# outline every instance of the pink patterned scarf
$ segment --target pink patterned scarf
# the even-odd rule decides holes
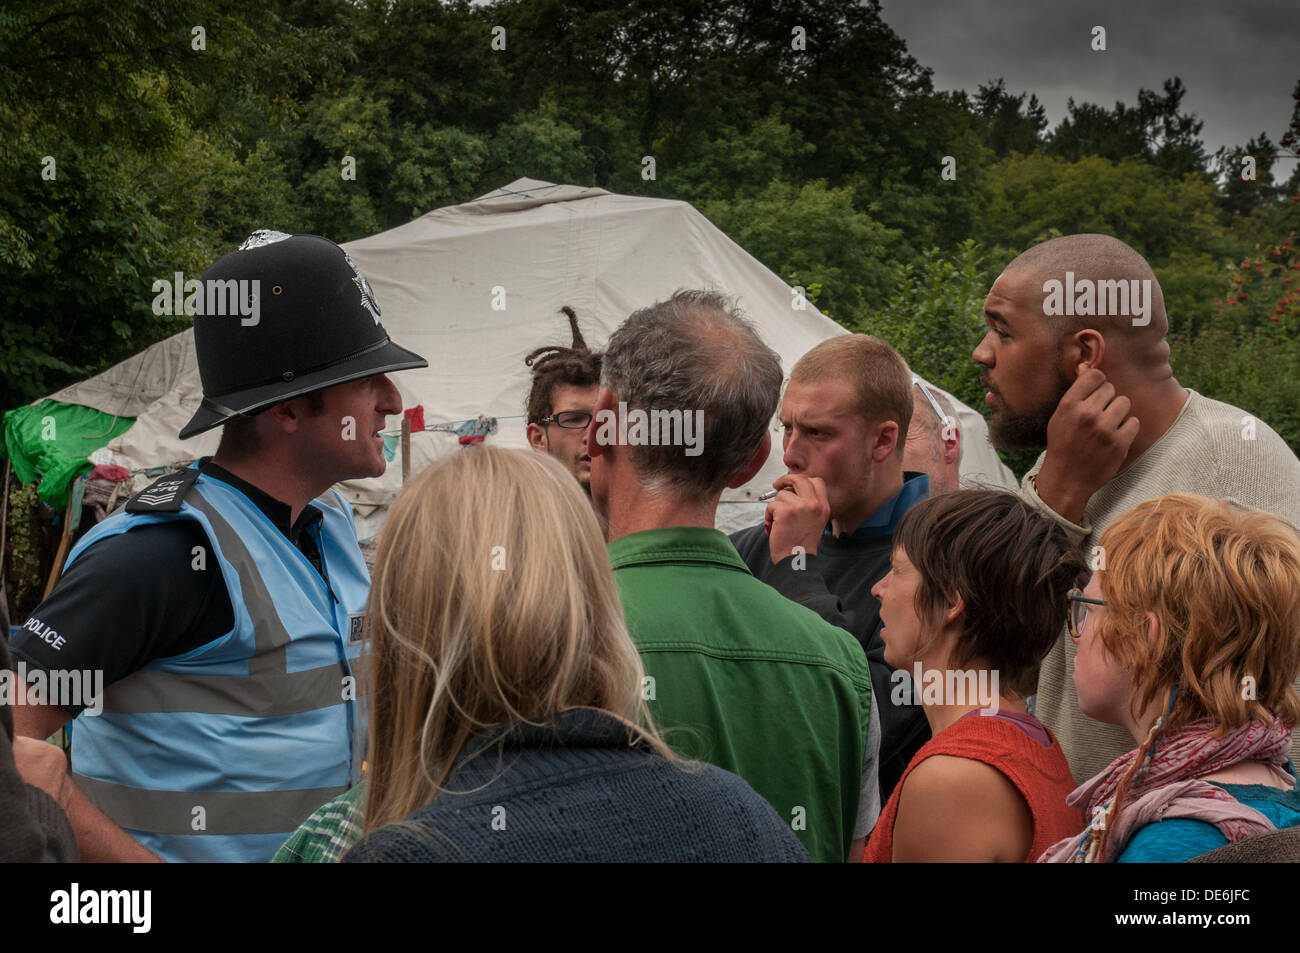
[[[1274,829],[1265,816],[1238,802],[1219,787],[1196,779],[1239,763],[1257,760],[1285,770],[1293,731],[1272,715],[1269,721],[1254,720],[1215,739],[1211,734],[1218,725],[1207,718],[1189,724],[1168,737],[1156,737],[1147,759],[1127,788],[1119,814],[1114,816],[1113,798],[1120,781],[1141,749],[1131,750],[1069,795],[1067,802],[1083,810],[1090,823],[1080,835],[1057,842],[1040,857],[1040,862],[1109,862],[1117,858],[1133,835],[1148,823],[1176,817],[1189,817],[1213,823],[1232,842]],[[1101,831],[1108,823],[1112,827],[1103,858],[1096,853]]]

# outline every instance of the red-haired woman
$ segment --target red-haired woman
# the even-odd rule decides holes
[[[1250,836],[1300,824],[1300,805],[1288,753],[1300,706],[1293,683],[1300,668],[1300,541],[1293,526],[1271,515],[1192,495],[1170,495],[1144,502],[1109,526],[1101,539],[1109,565],[1080,593],[1071,594],[1071,635],[1078,641],[1074,675],[1081,711],[1095,719],[1128,728],[1138,746],[1075,791],[1070,799],[1090,821],[1083,833],[1053,846],[1041,859],[1062,862],[1180,862]]]

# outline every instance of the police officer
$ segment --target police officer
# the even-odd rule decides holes
[[[84,860],[177,860],[266,861],[305,817],[359,780],[361,731],[354,669],[369,578],[356,538],[351,508],[331,486],[342,480],[382,475],[386,466],[380,432],[402,403],[386,372],[428,366],[424,359],[390,341],[369,284],[340,246],[320,237],[259,231],[205,272],[193,331],[204,398],[181,438],[224,426],[217,455],[152,483],[116,514],[90,530],[72,550],[58,586],[35,611],[11,648],[30,670],[103,670],[104,697],[91,707],[28,704],[16,710],[17,733],[44,739],[74,716],[71,751],[72,794],[65,802]]]

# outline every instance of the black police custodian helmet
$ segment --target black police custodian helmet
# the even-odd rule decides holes
[[[426,360],[392,342],[381,322],[379,308],[368,282],[341,247],[322,237],[261,230],[250,236],[239,249],[222,256],[204,274],[194,324],[195,348],[204,397],[198,411],[178,435],[183,439],[205,432],[237,416],[249,414],[309,392],[375,374],[427,366]]]

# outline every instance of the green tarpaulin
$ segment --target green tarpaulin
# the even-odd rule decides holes
[[[38,403],[6,412],[3,419],[4,446],[18,480],[25,484],[41,477],[38,496],[56,509],[66,505],[69,484],[80,474],[93,468],[87,456],[129,429],[135,418],[114,417],[90,408],[46,399]]]

